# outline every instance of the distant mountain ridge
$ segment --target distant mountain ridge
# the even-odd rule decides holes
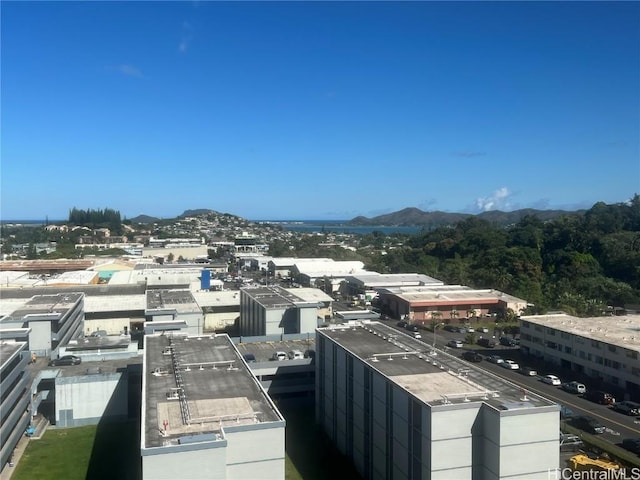
[[[433,228],[445,225],[453,225],[469,217],[477,217],[501,226],[505,226],[517,223],[524,217],[528,215],[535,216],[544,222],[565,215],[583,215],[585,210],[570,211],[560,210],[541,210],[528,208],[506,212],[497,210],[484,212],[477,214],[457,213],[437,211],[426,212],[414,207],[409,207],[399,211],[370,218],[363,216],[356,217],[346,223],[347,225],[360,226],[417,226]],[[175,219],[199,216],[210,214],[237,217],[231,214],[225,214],[209,209],[191,209],[184,212]],[[129,220],[133,223],[146,224],[154,223],[164,219],[146,215],[140,215]]]
[[[537,217],[544,222],[565,215],[583,215],[585,210],[570,211],[560,210],[541,210],[528,208],[506,212],[497,210],[484,212],[478,214],[454,213],[438,211],[426,212],[414,207],[409,207],[399,211],[370,218],[362,216],[355,217],[347,223],[351,225],[374,226],[418,226],[435,227],[455,224],[469,217],[477,217],[502,226],[515,224],[528,215]]]

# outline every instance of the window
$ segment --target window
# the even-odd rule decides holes
[[[546,334],[551,336],[555,336],[555,330],[550,328],[546,328]]]
[[[572,352],[572,348],[568,346],[565,346],[564,348],[564,352],[568,354],[571,354]]]
[[[600,342],[596,340],[591,340],[591,346],[597,349],[600,349]]]
[[[526,321],[522,321],[522,327],[525,328],[529,328],[530,326],[530,322]]]
[[[610,352],[614,352],[615,354],[616,350],[617,350],[615,345],[610,345],[612,344],[608,345],[608,349]]]

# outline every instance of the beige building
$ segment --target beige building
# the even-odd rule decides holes
[[[564,314],[526,316],[521,318],[521,352],[525,355],[530,355],[574,372],[579,376],[589,376],[595,384],[607,384],[624,391],[626,396],[640,402],[640,315],[633,315],[610,317],[579,318]]]

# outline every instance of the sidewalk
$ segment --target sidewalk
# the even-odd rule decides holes
[[[23,435],[17,444],[13,452],[12,462],[14,466],[10,467],[8,463],[4,465],[0,474],[0,480],[8,480],[12,477],[13,473],[16,468],[30,441],[40,439],[49,426],[49,422],[43,417],[37,414],[33,419],[33,423],[36,429],[34,436],[30,437]]]

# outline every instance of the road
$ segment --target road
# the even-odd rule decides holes
[[[587,415],[595,418],[606,427],[606,432],[597,436],[613,444],[618,444],[625,438],[635,438],[640,437],[640,417],[629,416],[613,411],[610,407],[594,403],[585,399],[578,395],[567,392],[559,388],[541,382],[541,376],[551,373],[556,374],[564,383],[575,379],[563,377],[562,372],[538,371],[538,376],[526,376],[516,371],[509,370],[487,361],[486,357],[495,354],[507,359],[512,359],[522,366],[519,348],[506,347],[498,345],[492,349],[473,348],[485,358],[485,360],[473,365],[500,376],[530,392],[537,394],[568,407],[577,415]],[[449,340],[454,339],[464,340],[464,335],[437,329],[435,337],[435,342],[438,347],[447,349],[451,353],[455,354],[457,349],[449,349],[446,345]],[[431,346],[434,341],[433,332],[421,329],[422,341]],[[401,331],[406,332],[403,328],[397,326],[397,320],[388,320],[384,322]],[[471,349],[466,347],[458,350],[460,355],[465,351]]]

